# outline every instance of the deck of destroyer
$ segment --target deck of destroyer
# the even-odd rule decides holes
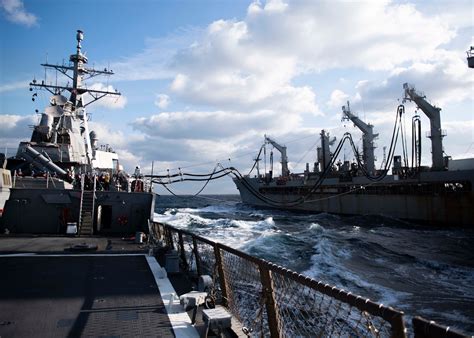
[[[54,237],[0,237],[0,264],[3,276],[0,280],[0,336],[30,337],[35,336],[67,337],[86,336],[116,337],[125,336],[197,337],[204,327],[192,326],[190,317],[179,305],[179,301],[171,297],[190,290],[190,285],[186,279],[175,276],[170,279],[160,276],[160,266],[154,257],[145,254],[145,246],[117,239],[111,241],[104,238],[88,238],[87,243],[92,247],[97,246],[97,250],[89,252],[80,248],[85,240],[80,238]]]

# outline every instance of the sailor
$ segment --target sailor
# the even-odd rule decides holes
[[[105,190],[109,190],[110,184],[110,176],[108,172],[104,175],[104,188]]]
[[[139,166],[136,166],[134,174],[137,179],[141,174],[140,169],[140,168]]]

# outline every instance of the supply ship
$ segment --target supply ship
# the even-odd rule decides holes
[[[266,135],[254,165],[257,169],[257,175],[249,175],[232,178],[244,203],[264,207],[315,212],[322,212],[347,215],[381,215],[425,224],[447,226],[473,226],[472,211],[474,207],[474,158],[454,160],[444,154],[443,139],[447,134],[441,127],[440,109],[428,102],[425,95],[417,90],[413,85],[404,83],[404,102],[411,101],[430,119],[430,130],[427,135],[431,144],[431,166],[421,166],[421,122],[419,114],[412,118],[412,152],[410,161],[408,153],[407,137],[402,121],[405,109],[403,104],[397,107],[396,118],[390,148],[387,156],[382,163],[382,168],[376,169],[374,151],[375,147],[374,142],[378,135],[374,131],[374,126],[363,121],[351,111],[349,102],[342,108],[343,120],[350,120],[362,133],[362,154],[355,146],[351,135],[346,133],[335,148],[335,138],[331,139],[328,133],[323,129],[320,134],[321,146],[317,148],[317,159],[311,171],[308,162],[304,173],[290,173],[288,166],[287,148]],[[262,150],[267,145],[271,145],[281,153],[281,174],[278,178],[273,176],[273,150],[270,156],[270,170],[261,175],[259,168]],[[355,162],[337,160],[343,143],[350,143],[355,155]],[[404,155],[395,155],[396,142],[401,140]]]
[[[107,96],[120,97],[120,92],[88,88],[85,81],[100,75],[113,76],[113,71],[107,69],[99,70],[87,67],[88,59],[82,51],[83,32],[78,29],[76,37],[77,43],[76,52],[70,56],[69,63],[60,65],[42,64],[46,69],[51,69],[67,77],[71,81],[64,85],[47,83],[45,79],[40,82],[35,79],[29,84],[33,102],[38,98],[37,90],[45,90],[51,94],[49,104],[42,113],[39,124],[34,126],[30,141],[20,143],[16,156],[8,159],[3,156],[1,166],[0,184],[2,217],[0,231],[7,233],[37,233],[63,234],[67,231],[81,235],[146,232],[154,209],[154,195],[151,190],[151,186],[146,186],[138,166],[133,175],[129,175],[124,171],[117,155],[108,144],[104,146],[99,146],[97,134],[89,130],[87,106]]]

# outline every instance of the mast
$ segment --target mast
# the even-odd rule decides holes
[[[76,50],[75,54],[70,55],[70,65],[65,65],[41,64],[42,67],[55,69],[72,80],[72,86],[47,85],[44,81],[40,84],[33,80],[29,85],[33,88],[45,89],[53,95],[59,94],[66,90],[71,93],[69,101],[73,104],[73,107],[84,107],[108,95],[120,96],[122,93],[89,89],[82,87],[84,81],[99,75],[114,75],[113,71],[105,69],[103,70],[98,70],[86,67],[88,60],[81,50],[81,43],[85,37],[81,30],[77,30],[76,38],[77,42]],[[86,104],[82,103],[82,95],[86,93],[90,94],[94,99]],[[72,71],[72,75],[68,73]]]
[[[408,83],[404,83],[403,85],[405,96],[404,101],[410,100],[414,102],[420,110],[421,109],[430,120],[430,132],[428,135],[431,141],[432,151],[432,170],[437,171],[445,170],[445,165],[443,155],[443,149],[442,140],[446,133],[442,131],[441,127],[440,114],[441,109],[432,105],[427,101],[425,96],[415,90],[414,86],[409,85]]]
[[[69,56],[69,64],[55,65],[47,63],[41,65],[46,68],[54,69],[64,75],[71,80],[72,84],[60,85],[47,84],[44,79],[40,84],[34,79],[30,84],[30,90],[37,89],[48,90],[53,96],[50,101],[51,105],[42,115],[42,121],[40,126],[35,128],[34,137],[35,147],[42,151],[48,151],[49,156],[57,157],[53,152],[49,150],[46,143],[57,145],[60,149],[60,153],[68,153],[68,162],[92,165],[92,161],[94,157],[91,139],[89,134],[88,119],[85,107],[94,102],[108,95],[117,96],[122,95],[117,91],[112,91],[88,89],[84,82],[98,75],[114,75],[113,71],[107,69],[99,70],[87,67],[88,59],[82,52],[81,42],[85,39],[82,30],[77,30],[76,38],[77,44],[75,53]],[[65,91],[70,93],[69,99],[61,95]],[[90,98],[85,103],[84,94],[88,94]],[[62,162],[62,155],[54,160]]]
[[[374,173],[375,171],[374,140],[379,135],[373,133],[373,125],[364,122],[351,112],[350,107],[349,101],[347,101],[347,110],[346,106],[342,106],[343,115],[342,120],[351,120],[354,124],[357,127],[361,130],[363,134],[362,138],[363,146],[363,161],[367,171],[370,173]]]

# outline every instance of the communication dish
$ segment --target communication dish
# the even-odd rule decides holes
[[[56,94],[58,95],[54,95],[50,98],[50,102],[52,106],[57,105],[62,106],[67,102],[67,98],[62,95]]]

